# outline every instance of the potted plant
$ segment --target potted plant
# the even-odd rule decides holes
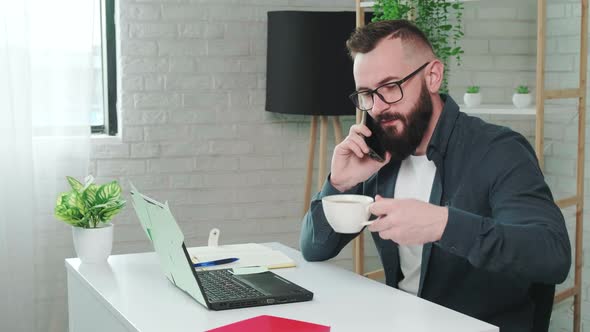
[[[515,107],[520,109],[528,107],[531,103],[532,102],[532,98],[528,87],[524,85],[520,85],[515,89],[515,93],[513,95],[512,100]]]
[[[396,19],[405,19],[411,21],[424,32],[426,36],[431,43],[436,55],[443,63],[445,67],[445,73],[441,87],[441,92],[448,92],[448,84],[447,77],[451,66],[449,62],[450,58],[455,58],[457,65],[461,65],[461,56],[464,52],[459,43],[464,34],[462,26],[463,9],[464,9],[462,2],[458,1],[440,0],[407,0],[403,1],[397,0],[376,0],[374,6],[374,13],[372,21],[378,21]]]
[[[67,180],[72,190],[59,194],[55,208],[55,217],[73,226],[72,229],[74,245],[77,255],[83,263],[98,263],[106,261],[112,250],[113,226],[110,220],[124,208],[126,202],[121,199],[121,188],[116,180],[102,185],[95,184],[93,176],[88,176],[83,184],[74,178],[68,176]]]
[[[480,87],[478,86],[469,86],[466,91],[466,92],[463,97],[465,105],[468,107],[473,107],[477,106],[481,104],[482,98],[480,92]]]

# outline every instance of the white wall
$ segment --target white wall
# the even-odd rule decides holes
[[[220,227],[222,243],[279,241],[298,248],[309,125],[309,118],[271,114],[264,111],[266,54],[266,13],[270,10],[353,10],[353,0],[207,0],[151,1],[119,0],[121,101],[121,138],[97,138],[93,140],[91,171],[100,182],[118,178],[127,190],[129,179],[141,190],[157,199],[168,200],[190,246],[204,245],[209,228]],[[514,87],[523,82],[534,87],[536,10],[536,0],[512,1],[469,1],[465,5],[465,32],[463,65],[451,68],[451,95],[460,103],[465,86],[479,84],[486,102],[509,103]],[[46,242],[59,244],[45,251],[37,272],[37,330],[63,331],[67,325],[65,278],[63,258],[73,256],[70,229],[63,225],[37,235]],[[575,12],[569,2],[550,5],[551,37],[547,44],[552,56],[547,61],[555,67],[546,79],[561,82],[572,78],[576,58],[572,38],[562,38],[561,33],[577,34],[570,27]],[[563,125],[564,116],[549,116],[545,135],[553,142],[547,150],[547,178],[554,190],[571,184],[573,180],[572,161],[575,157],[575,141],[571,129],[575,124]],[[116,218],[114,254],[152,250],[130,206]],[[532,140],[534,132],[533,117],[493,116],[485,119],[510,126]],[[559,307],[551,331],[571,330],[568,307]],[[351,269],[350,250],[346,248],[336,262]],[[374,258],[370,257],[368,269],[379,267]],[[343,128],[346,132],[353,119],[344,118]],[[370,256],[375,256],[370,239],[366,245]],[[584,298],[587,302],[587,281],[584,286]],[[556,56],[566,55],[565,62]]]

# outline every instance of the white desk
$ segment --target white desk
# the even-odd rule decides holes
[[[109,264],[99,265],[80,264],[79,259],[66,259],[68,282],[69,320],[69,332],[109,331],[113,332],[124,331],[159,332],[166,331],[203,331],[252,317],[265,314],[306,321],[331,326],[331,331],[419,331],[486,332],[499,331],[497,327],[402,292],[328,263],[312,263],[304,261],[300,252],[277,243],[265,244],[280,250],[297,261],[297,268],[279,269],[274,272],[314,292],[314,300],[307,302],[218,311],[209,311],[169,282],[162,273],[155,253],[116,255],[109,257]]]

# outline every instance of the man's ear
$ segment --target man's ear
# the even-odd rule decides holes
[[[444,72],[444,67],[443,63],[439,60],[435,59],[425,68],[426,72],[425,79],[426,85],[430,93],[438,93],[439,90],[442,84]]]

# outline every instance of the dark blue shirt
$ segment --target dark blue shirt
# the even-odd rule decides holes
[[[490,124],[461,112],[451,97],[442,94],[444,107],[427,149],[427,157],[435,163],[437,170],[429,203],[448,207],[448,222],[441,239],[423,246],[421,277],[418,296],[500,327],[501,331],[547,331],[556,284],[564,281],[571,266],[571,250],[563,216],[556,204],[540,170],[534,150],[523,136],[505,127]],[[313,197],[310,208],[303,221],[300,244],[304,259],[311,261],[327,260],[337,255],[357,234],[341,234],[334,232],[324,217],[321,197],[341,193],[327,181],[322,190]],[[346,192],[373,196],[393,197],[400,161],[392,161],[369,179]],[[395,288],[403,277],[399,260],[398,246],[394,241],[381,239],[377,233],[372,233],[386,275],[386,284]]]

